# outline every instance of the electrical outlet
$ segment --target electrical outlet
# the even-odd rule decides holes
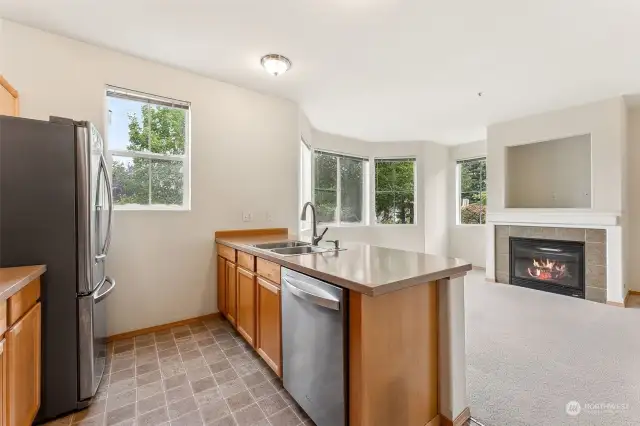
[[[266,214],[266,219],[269,223],[270,222],[273,220],[273,216],[272,216],[271,212],[267,211]]]
[[[244,211],[242,215],[243,222],[248,222],[252,221],[252,213],[247,211]]]

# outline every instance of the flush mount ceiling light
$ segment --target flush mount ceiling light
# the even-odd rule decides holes
[[[264,69],[269,73],[275,76],[282,74],[289,70],[291,66],[291,61],[287,58],[281,55],[277,54],[269,54],[261,57],[261,63]]]

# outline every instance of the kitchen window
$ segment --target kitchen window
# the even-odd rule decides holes
[[[115,207],[122,209],[161,209],[188,210],[190,205],[189,188],[190,103],[114,87],[108,87],[106,93],[108,108],[108,119],[107,140],[112,163],[113,194]]]
[[[375,203],[376,223],[381,224],[415,224],[416,164],[416,158],[394,158],[390,159],[375,159]]]
[[[318,222],[326,224],[345,225],[362,224],[366,223],[366,177],[368,173],[368,159],[364,158],[318,150],[314,150],[314,189],[313,193]]]
[[[476,158],[472,159],[462,160],[457,161],[458,203],[458,214],[457,223],[461,225],[474,225],[485,224],[486,220],[486,204],[487,200],[486,181],[486,158]]]

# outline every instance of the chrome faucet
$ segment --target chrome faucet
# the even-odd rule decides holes
[[[303,207],[301,215],[299,220],[306,221],[306,215],[307,207],[310,206],[312,211],[312,224],[313,228],[312,245],[317,246],[324,236],[328,230],[327,227],[318,237],[317,233],[316,210],[314,205],[310,202],[306,202]]]

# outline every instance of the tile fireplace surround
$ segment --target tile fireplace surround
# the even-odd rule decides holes
[[[607,296],[607,249],[606,230],[602,229],[572,228],[532,226],[502,225],[495,225],[495,282],[508,284],[510,263],[509,248],[509,237],[514,237],[585,242],[585,299],[606,304]]]

